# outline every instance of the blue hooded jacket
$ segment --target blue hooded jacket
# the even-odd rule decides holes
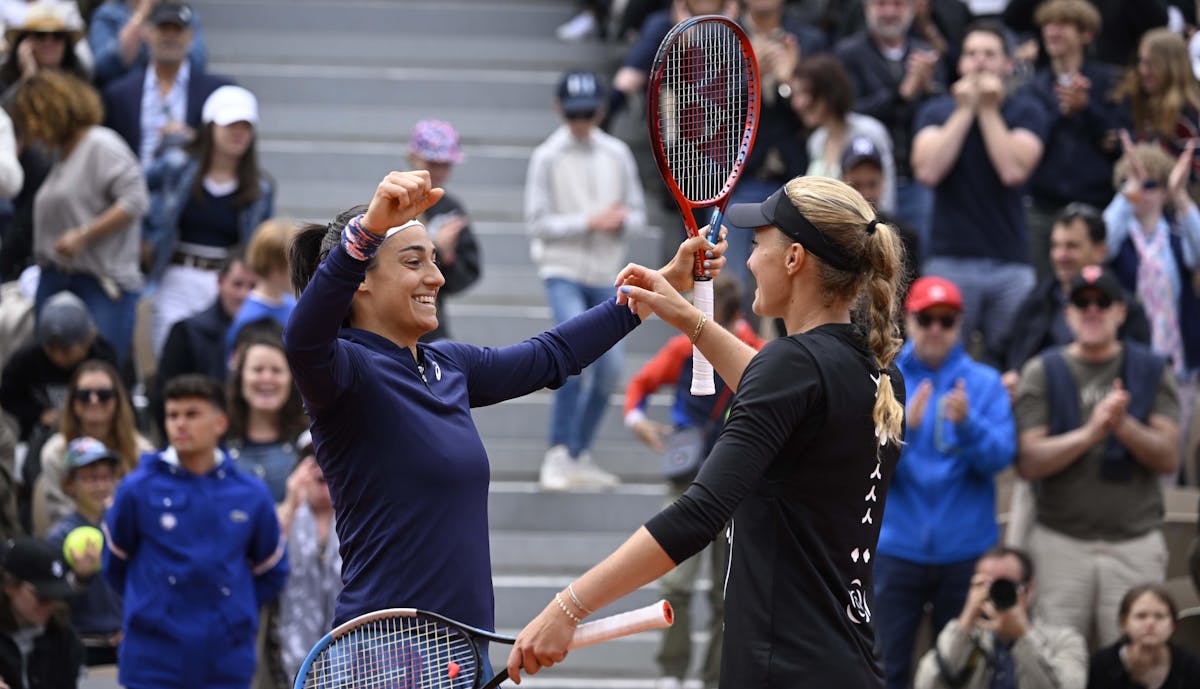
[[[911,340],[901,351],[896,362],[904,378],[910,403],[923,380],[931,380],[933,390],[921,425],[907,428],[906,442],[890,485],[877,552],[921,564],[945,564],[976,557],[997,543],[999,532],[995,516],[995,475],[1012,464],[1016,448],[1016,433],[1009,396],[997,371],[970,358],[960,344],[955,346],[938,369],[931,369],[916,357]],[[968,400],[968,416],[958,425],[946,419],[943,410],[944,399],[962,379]]]

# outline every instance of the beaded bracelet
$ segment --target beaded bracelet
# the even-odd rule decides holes
[[[569,583],[567,587],[567,591],[571,599],[576,606],[586,614],[592,614],[594,611],[582,604],[573,589],[573,583]]]
[[[707,316],[702,312],[690,337],[690,341],[694,346],[703,329],[708,320]]]
[[[558,606],[562,611],[566,615],[572,620],[574,621],[577,626],[582,623],[582,619],[570,611],[564,602],[561,598],[560,594],[556,593],[555,596],[555,600]]]

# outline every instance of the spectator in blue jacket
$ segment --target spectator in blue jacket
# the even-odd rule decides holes
[[[913,640],[927,604],[932,606],[933,629],[940,630],[962,610],[978,558],[998,541],[994,476],[1012,463],[1017,446],[1011,403],[998,371],[972,360],[960,343],[963,302],[959,289],[949,280],[925,276],[913,283],[905,303],[908,340],[896,360],[904,378],[907,392],[907,439],[890,487],[875,559],[875,609],[888,689],[903,689],[909,685]]]
[[[135,69],[147,65],[149,58],[145,35],[152,21],[152,14],[160,0],[108,0],[92,14],[88,31],[87,40],[93,54],[95,82],[101,87]],[[204,69],[207,63],[206,44],[199,20],[189,7],[188,12],[192,17],[193,39],[188,54],[190,63],[197,69]]]
[[[288,573],[284,544],[271,495],[262,481],[239,470],[218,444],[228,426],[223,388],[213,380],[200,375],[185,375],[168,382],[164,392],[169,446],[165,451],[145,456],[138,469],[123,480],[103,523],[107,544],[103,566],[104,578],[124,596],[124,636],[119,654],[119,683],[131,689],[201,687],[247,689],[256,668],[255,644],[260,606],[278,597]]]

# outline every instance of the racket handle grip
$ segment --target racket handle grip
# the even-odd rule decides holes
[[[704,356],[697,347],[693,346],[693,367],[692,380],[690,392],[696,396],[705,396],[715,394],[712,365]],[[693,304],[702,311],[710,321],[713,316],[713,280],[696,280],[694,287]]]
[[[664,599],[644,607],[582,624],[576,630],[573,638],[569,645],[570,650],[649,630],[670,627],[673,622],[673,610],[669,602]]]

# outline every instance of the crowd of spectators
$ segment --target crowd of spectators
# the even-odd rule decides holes
[[[557,321],[606,296],[599,279],[625,260],[626,231],[647,221],[631,145],[609,133],[618,118],[635,117],[655,50],[670,26],[688,16],[720,12],[742,23],[761,67],[763,107],[756,143],[732,201],[759,202],[797,174],[843,178],[903,232],[913,284],[903,303],[908,438],[882,522],[872,605],[888,686],[1196,686],[1198,661],[1169,639],[1177,611],[1165,579],[1163,486],[1196,482],[1195,401],[1200,363],[1200,209],[1198,40],[1195,3],[1160,0],[634,0],[585,2],[557,38],[574,41],[593,33],[630,45],[611,77],[568,65],[554,95],[561,124],[532,155],[525,196],[530,245]],[[201,19],[191,6],[170,0],[5,0],[0,91],[0,364],[0,534],[3,538],[0,607],[0,686],[75,686],[81,664],[119,664],[125,686],[180,685],[182,677],[205,677],[212,686],[284,686],[331,620],[341,572],[333,511],[279,338],[293,304],[286,253],[296,225],[275,217],[276,182],[258,163],[258,100],[228,77],[209,72]],[[617,349],[610,366],[559,390],[539,482],[548,490],[611,489],[619,479],[591,463],[589,448],[620,373]],[[446,278],[438,301],[475,283],[484,263],[463,201],[449,194],[424,217]],[[688,347],[672,344],[670,373],[641,381],[625,419],[636,436],[658,450],[672,431],[700,425],[710,444],[728,397],[700,409],[681,389],[670,428],[655,426],[642,412],[649,389],[685,378]],[[420,121],[409,136],[408,163],[445,187],[464,154],[452,124],[434,119]],[[722,321],[749,341],[779,335],[751,311],[756,287],[744,265],[751,246],[732,244]],[[660,656],[665,687],[682,679],[693,651],[684,624]],[[997,477],[1011,468],[1018,476],[1006,547],[998,547]],[[928,607],[935,625],[935,646],[914,664],[912,638]],[[681,572],[670,593],[687,605],[695,568]],[[149,299],[150,337],[135,338],[138,302]],[[161,616],[170,605],[191,615],[188,627]],[[708,649],[703,681],[715,682],[717,653]]]

